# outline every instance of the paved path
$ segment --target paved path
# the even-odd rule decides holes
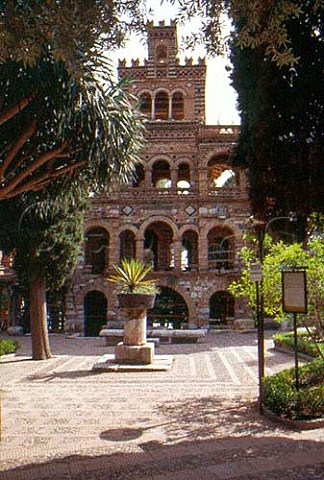
[[[230,479],[249,480],[324,480],[324,428],[296,433],[259,416],[256,401],[258,392],[257,379],[257,343],[255,334],[209,333],[199,344],[185,345],[159,345],[157,354],[174,354],[173,366],[170,372],[102,373],[90,371],[93,365],[104,353],[113,353],[113,347],[105,347],[103,338],[78,338],[70,339],[56,335],[51,336],[53,358],[45,362],[30,360],[30,340],[27,336],[19,339],[21,346],[18,357],[5,359],[0,365],[2,397],[2,433],[0,467],[0,480],[210,480]],[[293,364],[293,357],[273,351],[269,331],[266,352],[267,375]]]

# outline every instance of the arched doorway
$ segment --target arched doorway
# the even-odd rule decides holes
[[[84,332],[85,336],[98,336],[102,326],[106,323],[107,319],[107,300],[104,294],[99,291],[93,290],[86,295],[84,301],[84,307],[85,323]]]
[[[179,293],[168,287],[162,287],[160,292],[156,297],[154,307],[148,311],[148,322],[150,326],[158,326],[179,329],[183,324],[188,322],[189,313],[187,305],[184,299]]]
[[[234,309],[235,305],[234,298],[229,292],[223,291],[218,291],[213,294],[210,298],[209,303],[209,315],[210,319],[209,322],[211,326],[223,326],[229,323],[227,322],[234,318]]]

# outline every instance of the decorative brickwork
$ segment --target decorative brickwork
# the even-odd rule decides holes
[[[150,24],[148,28],[148,58],[142,66],[138,60],[133,60],[129,67],[124,60],[119,63],[119,78],[131,77],[130,91],[139,98],[142,111],[147,117],[147,141],[135,179],[126,186],[113,183],[110,194],[93,198],[91,207],[85,214],[85,236],[84,255],[76,272],[71,290],[67,296],[67,331],[98,332],[101,324],[112,323],[119,325],[122,319],[113,287],[105,279],[122,257],[134,257],[152,263],[152,277],[156,278],[161,290],[153,310],[149,312],[150,324],[169,325],[178,328],[184,325],[190,328],[216,324],[227,326],[244,314],[243,305],[236,303],[226,290],[227,286],[240,273],[237,255],[246,221],[250,213],[244,172],[231,166],[231,153],[239,132],[239,126],[205,126],[205,93],[206,65],[204,59],[199,59],[196,65],[188,58],[182,66],[177,57],[177,35],[175,22],[168,27],[163,22],[156,26]]]

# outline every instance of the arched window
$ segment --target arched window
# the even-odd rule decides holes
[[[172,98],[172,119],[177,120],[183,120],[184,118],[184,98],[182,93],[180,92],[175,92]]]
[[[149,118],[151,118],[152,108],[152,101],[151,97],[149,93],[145,93],[140,96],[140,111]]]
[[[198,234],[194,231],[188,230],[183,234],[182,238],[181,261],[181,271],[189,271],[196,270],[198,266]]]
[[[169,98],[167,93],[165,92],[159,92],[156,94],[155,101],[155,119],[158,120],[168,120],[169,108]]]
[[[229,159],[222,157],[213,157],[208,163],[208,173],[209,183],[212,188],[233,187],[237,186],[237,181],[236,176],[234,171],[228,163],[225,162]]]
[[[89,230],[86,235],[85,239],[86,243],[85,248],[85,261],[87,265],[91,265],[93,274],[103,274],[108,262],[108,251],[109,239],[108,234],[105,229],[100,227],[96,227]]]
[[[223,269],[228,269],[232,268],[234,255],[234,238],[235,236],[231,230],[227,228],[219,227],[214,227],[208,234],[208,263],[210,268],[215,269],[220,271]]]
[[[133,187],[137,188],[143,186],[145,178],[145,173],[143,165],[141,163],[137,163],[139,164],[136,164],[136,167],[134,175],[133,183]]]
[[[173,240],[173,232],[170,226],[164,222],[154,222],[145,230],[144,241],[145,256],[149,253],[155,270],[169,270],[173,268],[174,263]]]
[[[166,45],[162,44],[156,46],[156,62],[161,64],[162,63],[166,63],[168,59],[168,50]]]
[[[152,183],[153,187],[160,188],[171,188],[171,178],[170,165],[165,161],[161,160],[154,163],[152,171]]]
[[[190,183],[190,168],[188,164],[184,163],[183,163],[179,165],[177,173],[177,188],[181,191],[178,193],[187,193],[190,188],[191,184]]]

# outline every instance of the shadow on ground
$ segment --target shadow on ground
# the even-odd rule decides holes
[[[136,452],[122,452],[94,455],[72,455],[42,463],[32,464],[1,472],[0,480],[32,479],[43,480],[146,480],[159,479],[163,480],[192,479],[201,480],[205,478],[212,479],[228,479],[233,478],[241,480],[278,480],[323,480],[324,463],[310,461],[311,458],[323,458],[324,448],[318,442],[294,440],[285,438],[263,437],[252,438],[249,436],[229,437],[213,440],[187,441],[172,445],[167,445],[156,442],[148,442],[139,445],[142,451]],[[298,465],[291,460],[292,452],[295,456],[303,457],[305,462],[302,466]]]
[[[231,399],[208,396],[175,401],[170,401],[156,406],[156,413],[162,422],[154,424],[149,417],[142,420],[140,425],[98,431],[98,435],[104,442],[98,451],[87,451],[83,454],[61,456],[45,461],[39,458],[27,465],[1,471],[0,480],[141,480],[226,479],[235,478],[239,480],[323,480],[324,462],[324,447],[323,443],[305,439],[259,415],[256,404],[242,399]],[[163,442],[160,435],[154,435],[154,429],[164,430]],[[80,438],[80,451],[82,451],[82,438]],[[145,436],[150,431],[149,437]]]

